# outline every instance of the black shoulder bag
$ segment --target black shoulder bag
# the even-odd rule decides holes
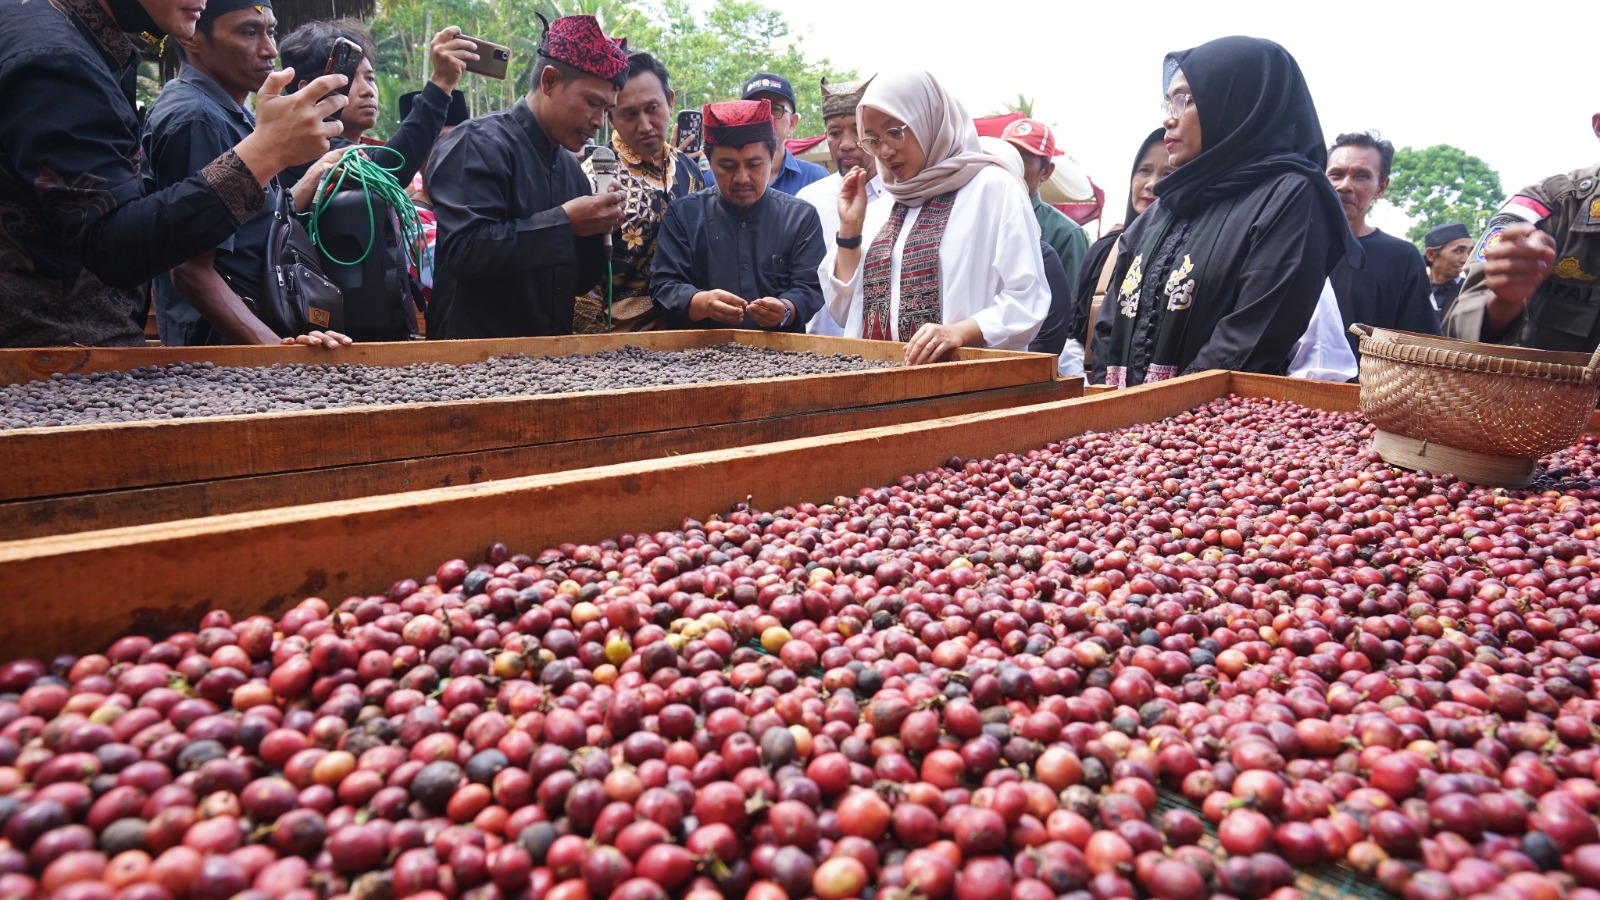
[[[260,297],[249,302],[253,311],[264,324],[282,337],[293,337],[314,330],[344,331],[344,300],[338,287],[324,275],[319,256],[304,227],[295,216],[291,194],[286,190],[281,192],[273,214],[265,256],[265,269]]]

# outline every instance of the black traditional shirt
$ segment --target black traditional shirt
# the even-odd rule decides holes
[[[1346,329],[1356,323],[1428,334],[1439,334],[1438,319],[1429,300],[1429,282],[1424,261],[1419,251],[1409,242],[1376,230],[1358,239],[1365,253],[1365,263],[1362,269],[1351,268],[1348,259],[1339,263],[1329,275]],[[1359,338],[1347,332],[1346,336],[1352,351],[1359,358]]]
[[[1450,309],[1460,294],[1464,279],[1459,276],[1442,284],[1434,283],[1429,284],[1431,305],[1441,326],[1445,319]]]
[[[0,346],[135,345],[143,343],[144,282],[218,245],[261,208],[265,194],[239,158],[230,149],[181,182],[156,194],[145,194],[141,179],[140,127],[134,99],[138,54],[118,25],[95,0],[0,0],[0,175]]]
[[[801,333],[823,303],[818,269],[827,250],[816,211],[809,203],[769,189],[751,206],[737,207],[724,200],[716,187],[709,187],[670,206],[663,221],[656,251],[652,284],[654,302],[665,311],[673,328],[721,328],[729,326],[710,319],[694,323],[687,317],[692,296],[702,290],[722,289],[750,302],[766,296],[789,300],[796,311],[779,330]],[[747,314],[738,328],[761,329]]]
[[[167,83],[148,111],[141,143],[146,161],[143,177],[147,194],[181,183],[249,135],[256,126],[253,114],[236,103],[216,82],[186,62],[182,64],[178,76]],[[266,205],[217,246],[214,268],[241,298],[261,298],[266,245],[280,189],[276,179],[268,183]],[[162,273],[152,284],[161,343],[172,346],[225,342],[223,336],[176,290],[169,273]]]
[[[575,156],[547,138],[524,99],[510,108],[467,121],[439,141],[428,165],[426,180],[438,220],[434,298],[428,309],[429,337],[468,338],[563,335],[572,333],[575,297],[588,291],[605,276],[602,236],[576,237],[561,204],[592,192]]]

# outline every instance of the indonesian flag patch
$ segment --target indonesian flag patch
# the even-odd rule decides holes
[[[1502,206],[1500,213],[1514,216],[1524,221],[1535,224],[1551,215],[1550,208],[1535,198],[1522,194],[1516,194]]]

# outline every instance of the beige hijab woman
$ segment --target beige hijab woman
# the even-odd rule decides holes
[[[973,120],[958,99],[944,88],[930,72],[916,71],[878,75],[869,85],[857,108],[872,107],[904,123],[922,147],[927,162],[920,171],[904,181],[895,181],[891,172],[881,172],[884,187],[895,200],[910,207],[920,207],[932,198],[955,191],[967,185],[983,165],[999,165],[998,161],[983,152]]]

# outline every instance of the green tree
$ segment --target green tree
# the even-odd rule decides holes
[[[608,34],[627,37],[629,49],[644,49],[659,57],[669,70],[680,109],[698,108],[707,103],[737,98],[745,79],[759,71],[782,74],[794,84],[802,118],[796,137],[822,133],[818,79],[847,80],[856,77],[853,70],[832,70],[827,59],[809,59],[804,50],[804,35],[796,33],[784,13],[754,0],[719,0],[709,7],[689,0],[664,0],[645,6],[610,0],[380,0],[378,17],[371,23],[379,49],[379,86],[384,101],[377,133],[390,134],[398,123],[394,100],[403,92],[419,89],[429,75],[428,42],[444,26],[457,23],[469,34],[512,47],[512,77],[502,82],[469,75],[460,83],[474,115],[508,106],[525,91],[539,35],[535,11],[549,18],[572,14],[595,14]]]
[[[1453,222],[1464,222],[1474,235],[1482,233],[1505,197],[1498,173],[1481,159],[1451,145],[1439,144],[1419,150],[1407,147],[1399,149],[1395,155],[1393,175],[1387,192],[1387,199],[1416,221],[1407,234],[1407,238],[1420,245],[1425,233],[1436,226]]]
[[[988,115],[992,117],[1006,115],[1019,112],[1026,118],[1034,118],[1034,99],[1019,92],[1015,99],[1005,106]]]

